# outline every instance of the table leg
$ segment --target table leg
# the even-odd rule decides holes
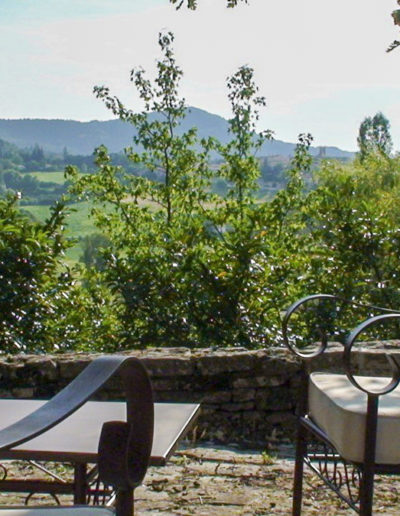
[[[87,498],[87,464],[76,463],[74,466],[74,504],[81,504],[85,505]]]

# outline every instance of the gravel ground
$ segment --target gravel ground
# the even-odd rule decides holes
[[[290,515],[293,469],[292,450],[288,448],[277,450],[275,457],[264,453],[240,450],[233,448],[196,447],[178,451],[166,467],[150,468],[144,485],[136,490],[135,515],[140,516],[178,516],[196,515],[200,516],[271,515]],[[303,516],[312,515],[336,516],[356,514],[342,503],[311,474],[307,472],[304,493]],[[375,496],[374,514],[395,515],[400,514],[400,480],[395,477],[377,477]],[[31,466],[21,463],[16,463],[9,469],[17,476],[29,476],[33,471]],[[0,495],[0,503],[23,504],[23,498],[18,495]],[[49,498],[35,496],[35,503],[49,504]],[[68,469],[58,466],[57,473],[69,475]]]

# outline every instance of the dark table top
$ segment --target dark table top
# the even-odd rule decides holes
[[[24,444],[10,450],[0,451],[0,459],[17,459],[83,463],[95,463],[97,459],[97,448],[102,425],[104,421],[126,420],[126,404],[122,402],[103,402],[93,401],[85,404],[73,414],[53,428]],[[178,403],[155,403],[155,414],[154,437],[150,465],[164,465],[173,452],[179,442],[190,428],[199,413],[200,404]],[[0,399],[0,421],[3,428],[17,421],[39,407],[45,401],[31,400]]]

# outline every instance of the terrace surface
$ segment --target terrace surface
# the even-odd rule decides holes
[[[233,448],[196,447],[178,451],[168,466],[161,468],[151,468],[146,478],[145,486],[136,491],[136,504],[137,514],[149,516],[194,515],[202,516],[269,515],[291,515],[291,499],[294,461],[292,447],[280,448],[268,455],[255,451],[245,451]],[[303,515],[320,515],[329,516],[352,515],[356,514],[343,503],[310,472],[306,470],[306,477],[303,507]],[[400,477],[381,476],[376,479],[374,514],[400,515]]]
[[[209,446],[190,447],[177,451],[167,466],[158,468],[153,467],[149,469],[144,485],[136,490],[135,515],[140,516],[186,516],[190,515],[203,516],[223,516],[250,515],[254,516],[281,515],[290,516],[293,472],[293,449],[289,446],[280,448],[267,454],[258,451],[242,450],[233,447],[217,448]],[[303,510],[303,516],[316,515],[330,516],[355,515],[353,511],[349,509],[313,475],[307,471],[306,476]],[[377,477],[374,513],[390,516],[400,514],[400,477],[383,477]],[[32,474],[32,467],[20,462],[15,464],[9,469],[20,477]],[[0,495],[0,504],[10,503],[23,504],[25,499],[20,495]],[[54,504],[54,500],[36,495],[30,503]],[[68,475],[68,469],[58,466],[58,473]],[[63,499],[63,503],[71,503],[71,500]]]

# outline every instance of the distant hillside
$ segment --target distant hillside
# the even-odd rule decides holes
[[[12,143],[22,148],[31,147],[37,144],[47,151],[61,153],[65,147],[70,154],[92,155],[93,149],[101,144],[106,145],[110,152],[118,152],[131,144],[135,129],[129,124],[118,120],[81,122],[69,120],[25,119],[15,120],[0,119],[0,138]],[[196,126],[200,137],[213,136],[226,143],[229,139],[227,120],[221,117],[196,108],[189,108],[188,113],[179,130],[183,131]],[[259,152],[259,156],[269,156],[274,155],[291,156],[296,144],[275,140],[265,143]],[[353,157],[353,153],[341,150],[336,147],[325,147],[325,153],[326,157],[349,158]],[[312,154],[319,154],[319,148],[312,148]],[[154,113],[154,117],[160,116]]]

